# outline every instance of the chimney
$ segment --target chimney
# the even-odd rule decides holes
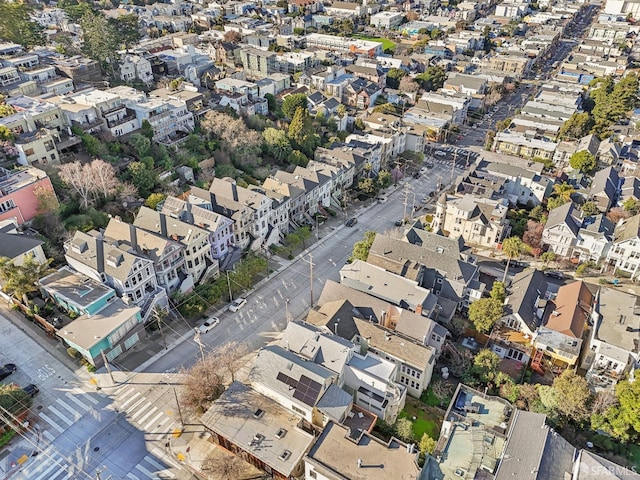
[[[96,263],[97,269],[99,273],[103,273],[105,269],[104,268],[104,244],[101,238],[96,238],[95,242],[96,252]]]
[[[357,468],[361,468],[362,466],[362,459],[359,458],[357,461]]]
[[[232,196],[233,200],[237,202],[238,201],[238,197],[237,186],[235,182],[235,180],[231,185],[232,192]]]
[[[165,214],[161,213],[159,213],[160,227],[160,232],[163,237],[167,237],[167,227],[166,218]]]
[[[137,233],[137,229],[136,228],[133,224],[129,224],[130,237],[131,247],[132,247],[134,251],[138,251]]]
[[[415,313],[419,315],[422,315],[422,312],[423,308],[421,304],[418,304],[415,309]]]

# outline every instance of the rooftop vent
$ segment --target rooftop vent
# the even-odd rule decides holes
[[[276,433],[276,438],[281,439],[286,435],[287,431],[286,429],[282,428],[280,428]]]
[[[257,419],[262,417],[263,416],[265,412],[261,409],[259,408],[254,412],[253,417]]]
[[[284,450],[284,451],[280,456],[279,458],[283,461],[287,461],[291,456],[291,451],[287,450]]]

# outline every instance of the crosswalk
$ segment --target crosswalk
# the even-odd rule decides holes
[[[105,399],[95,393],[83,391],[79,388],[68,391],[43,407],[37,414],[40,420],[39,431],[45,448],[39,457],[24,470],[25,478],[31,480],[75,480],[78,474],[73,465],[53,448],[46,450],[46,445],[54,444],[55,439],[81,419],[85,422],[93,419],[99,422],[104,409],[125,413],[129,423],[135,426],[144,433],[147,441],[156,442],[163,445],[167,442],[178,426],[171,416],[150,401],[133,386],[124,385],[110,392],[109,403],[105,405]],[[157,449],[152,449],[156,454],[148,453],[122,480],[161,480],[176,478],[170,469],[171,465],[163,463],[164,453]]]

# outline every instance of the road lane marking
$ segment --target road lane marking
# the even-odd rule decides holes
[[[60,399],[57,399],[56,402],[57,403],[72,414],[75,422],[75,420],[77,420],[82,417],[82,414],[76,410],[75,410],[68,405]]]
[[[61,466],[56,463],[52,463],[48,468],[37,477],[30,477],[34,480],[41,480],[49,475],[49,472],[53,470],[55,468],[61,468]],[[31,473],[30,476],[33,474],[38,473],[37,471]]]
[[[145,410],[152,406],[153,405],[149,402],[148,402],[136,412],[129,417],[134,420],[140,416]]]
[[[61,468],[58,472],[53,475],[54,476],[47,477],[47,480],[55,480],[61,475],[59,474],[65,475],[66,473],[66,476],[59,480],[65,480],[71,477],[71,473],[68,473],[67,470],[65,470]]]
[[[147,400],[143,397],[141,397],[138,401],[126,409],[127,412],[130,412],[134,411],[140,404]]]
[[[153,407],[152,409],[148,411],[145,415],[138,420],[138,422],[141,426],[143,422],[144,422],[152,415],[156,412],[158,411],[157,407]]]
[[[60,433],[64,433],[64,429],[61,427],[45,414],[41,412],[38,415],[45,420],[55,429]]]
[[[56,439],[55,438],[48,430],[44,430],[43,432],[42,430],[42,435],[48,440],[51,442],[52,442]]]
[[[163,425],[169,421],[169,417],[165,417],[161,423],[155,429],[150,432],[152,433],[156,433],[161,430],[163,429]]]
[[[129,473],[125,476],[131,480],[140,480],[139,477],[136,476],[131,473]]]
[[[126,397],[131,394],[135,392],[135,388],[131,386],[127,386],[127,387],[121,389],[117,392],[115,396],[118,398],[122,397]]]
[[[127,400],[121,404],[121,408],[126,408],[126,407],[129,403],[133,401],[138,397],[140,396],[140,393],[137,392]]]
[[[66,394],[67,398],[83,409],[88,412],[92,408],[88,406],[83,403],[73,395],[68,392]]]
[[[151,420],[149,422],[144,428],[145,431],[149,431],[149,429],[165,414],[162,412],[161,411],[158,415]]]

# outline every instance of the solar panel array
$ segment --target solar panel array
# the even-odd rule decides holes
[[[281,372],[279,372],[276,379],[286,384],[290,387],[295,389],[298,385],[298,381]]]
[[[322,387],[319,383],[303,375],[302,374],[299,381],[296,389],[293,395],[293,397],[297,399],[310,406],[314,406]]]

